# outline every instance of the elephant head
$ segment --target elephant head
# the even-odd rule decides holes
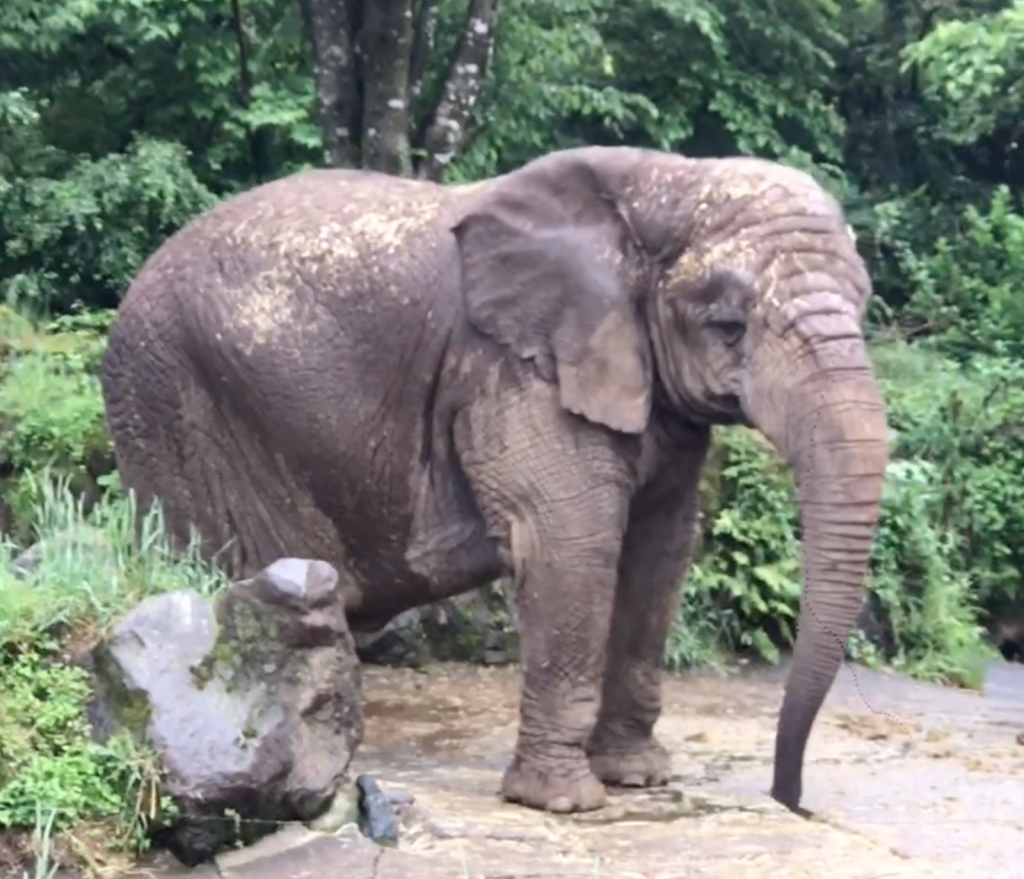
[[[642,434],[658,409],[703,424],[745,424],[759,429],[794,469],[799,489],[804,587],[794,657],[778,724],[772,796],[790,809],[799,810],[804,752],[815,717],[842,663],[845,644],[860,607],[887,461],[887,417],[861,333],[861,321],[872,286],[840,206],[807,175],[774,162],[748,158],[695,159],[639,149],[590,147],[554,153],[466,194],[469,206],[453,229],[459,245],[467,318],[478,329],[534,363],[541,374],[557,383],[564,408],[621,433]]]

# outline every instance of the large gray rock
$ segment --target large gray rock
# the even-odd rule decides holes
[[[275,821],[312,820],[327,809],[363,736],[359,666],[341,602],[336,571],[325,562],[283,558],[252,579],[235,584],[212,604],[192,590],[150,597],[121,619],[94,652],[100,697],[111,715],[154,749],[167,776],[163,792],[174,799],[179,815],[158,837],[182,862],[195,865],[234,841],[249,842],[275,828]]]

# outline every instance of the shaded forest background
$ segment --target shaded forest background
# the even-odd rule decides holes
[[[890,405],[895,446],[871,576],[873,637],[855,639],[851,649],[865,660],[886,660],[919,676],[971,683],[984,650],[982,630],[1013,629],[1024,613],[1024,302],[1017,287],[1023,275],[1024,2],[933,0],[235,0],[6,0],[0,8],[0,293],[6,303],[0,322],[0,461],[4,527],[13,542],[28,543],[37,532],[40,473],[59,474],[88,504],[117,491],[95,375],[111,313],[143,260],[173,231],[220,198],[302,168],[326,165],[364,167],[440,181],[466,181],[507,171],[551,149],[586,143],[655,147],[695,155],[759,154],[808,169],[844,203],[879,293],[869,315],[872,353]],[[793,482],[752,432],[722,431],[705,484],[701,550],[669,652],[673,665],[698,664],[725,653],[750,650],[772,659],[789,641],[800,592]]]

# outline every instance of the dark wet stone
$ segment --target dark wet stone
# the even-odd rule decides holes
[[[991,640],[1003,658],[1008,662],[1024,663],[1024,612],[1018,607],[1012,606],[1000,608],[990,617],[987,626]]]
[[[360,661],[367,664],[395,667],[420,668],[431,660],[429,649],[421,623],[423,608],[413,608],[398,615],[379,631],[368,633],[363,632],[355,633],[355,640]]]
[[[855,624],[855,629],[859,634],[862,640],[872,645],[883,657],[892,658],[896,652],[896,645],[895,638],[887,612],[876,595],[872,592],[868,592],[865,598]],[[856,658],[847,650],[847,658]]]
[[[368,775],[362,774],[355,779],[360,796],[359,809],[360,814],[359,825],[361,832],[376,843],[383,845],[397,845],[399,832],[398,819],[391,800],[381,789],[375,779]]]
[[[181,816],[170,826],[160,828],[156,836],[186,864],[200,863],[228,844],[247,843],[274,829],[280,821],[312,820],[328,808],[363,734],[358,661],[337,590],[338,577],[331,565],[316,561],[283,558],[252,579],[235,584],[212,604],[192,590],[150,597],[120,620],[94,653],[103,703],[118,722],[154,748],[168,776],[164,792],[172,797]]]
[[[377,633],[357,634],[356,639],[360,661],[369,664],[396,667],[418,668],[435,661],[457,661],[491,665],[512,663],[518,660],[518,637],[514,614],[505,583],[496,583],[484,588],[402,613]]]

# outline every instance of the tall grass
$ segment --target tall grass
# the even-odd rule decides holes
[[[100,500],[88,514],[66,478],[27,477],[37,545],[17,564],[19,550],[5,537],[0,547],[0,833],[31,834],[33,868],[22,873],[22,879],[53,879],[57,869],[55,839],[69,840],[78,859],[109,864],[114,853],[140,850],[147,845],[146,826],[159,798],[159,766],[144,745],[123,729],[103,745],[93,740],[87,709],[92,683],[87,671],[67,662],[69,638],[78,649],[90,646],[108,625],[148,596],[186,588],[211,596],[229,585],[226,577],[201,560],[195,540],[183,553],[173,553],[159,506],[140,512],[132,496],[111,495]],[[100,828],[100,833],[79,834],[79,828]]]
[[[102,628],[147,596],[189,587],[209,596],[228,585],[223,574],[201,560],[196,540],[182,553],[174,554],[164,527],[163,515],[158,505],[140,513],[132,495],[102,498],[86,517],[81,499],[71,491],[67,479],[43,477],[31,478],[36,536],[40,543],[38,565],[21,574],[12,567],[18,550],[5,538],[0,549],[0,643],[32,639],[39,632],[52,630],[57,626],[75,628],[84,624]]]

